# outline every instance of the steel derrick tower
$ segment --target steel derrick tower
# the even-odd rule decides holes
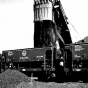
[[[61,47],[63,47],[64,44],[68,44],[72,43],[72,42],[69,30],[67,26],[67,19],[62,6],[60,0],[34,0],[34,47],[45,47],[52,46],[56,46],[56,44],[60,46]]]

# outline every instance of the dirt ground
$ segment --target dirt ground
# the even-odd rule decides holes
[[[59,83],[61,84],[57,83],[51,83],[53,82],[49,83],[45,83],[37,82],[32,85],[29,83],[21,83],[16,86],[16,88],[88,88],[87,84],[83,83]]]

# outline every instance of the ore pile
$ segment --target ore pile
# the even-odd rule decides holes
[[[30,82],[30,78],[24,74],[16,70],[11,70],[9,69],[4,72],[0,74],[0,88],[9,88],[10,85],[16,85],[22,82]]]

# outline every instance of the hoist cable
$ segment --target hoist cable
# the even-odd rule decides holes
[[[81,36],[79,34],[76,29],[73,25],[71,21],[68,19],[71,25],[75,31],[78,35],[80,39],[81,40],[82,40]]]

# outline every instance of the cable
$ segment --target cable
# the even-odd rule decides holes
[[[77,33],[80,38],[81,41],[82,39],[81,37],[75,28],[70,20],[68,19],[71,25],[74,29],[76,33]]]
[[[76,33],[77,33],[80,38],[80,40],[82,40],[81,36],[79,34],[71,22],[67,17],[63,8],[61,2],[60,4],[63,15],[64,19],[67,19],[64,21],[68,21],[66,20],[68,19],[71,25],[74,29]]]

